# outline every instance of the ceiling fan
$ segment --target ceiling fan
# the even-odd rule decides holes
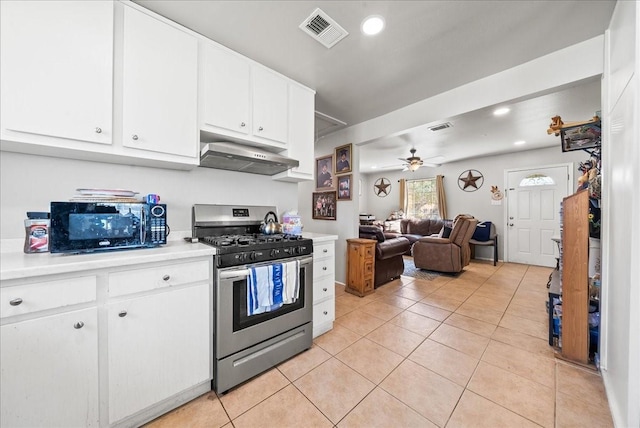
[[[416,148],[410,149],[411,156],[407,158],[399,158],[399,160],[405,162],[403,171],[415,171],[422,166],[428,166],[435,167],[440,166],[440,164],[430,163],[426,163],[419,157],[415,156]]]

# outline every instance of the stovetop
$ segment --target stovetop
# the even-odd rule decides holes
[[[276,234],[272,235],[256,234],[245,234],[243,235],[232,235],[208,236],[201,238],[202,243],[216,247],[216,253],[215,261],[218,268],[278,260],[313,254],[313,240],[295,235]]]
[[[302,236],[281,234],[276,234],[268,235],[255,233],[257,234],[230,235],[212,236],[207,236],[201,239],[206,243],[217,248],[221,251],[226,252],[241,251],[247,248],[252,248],[257,245],[268,244],[286,244],[303,240]]]
[[[274,215],[277,211],[275,206],[243,206],[194,204],[192,212],[192,221],[193,237],[199,238],[201,242],[216,248],[215,264],[217,268],[236,266],[309,255],[313,253],[313,240],[296,235],[278,234],[260,234],[261,225],[267,221],[267,216]]]

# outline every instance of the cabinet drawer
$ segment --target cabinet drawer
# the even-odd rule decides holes
[[[109,274],[109,297],[113,297],[145,291],[172,286],[177,286],[200,281],[205,281],[209,279],[209,262],[205,260],[191,262],[124,271]]]
[[[335,260],[332,256],[331,258],[319,260],[314,260],[314,267],[313,276],[314,280],[321,278],[325,276],[334,276],[335,268]]]
[[[375,246],[366,246],[364,249],[364,256],[365,260],[373,260],[374,256]]]
[[[333,257],[335,253],[335,246],[333,242],[328,242],[326,243],[313,245],[313,249],[314,253],[313,254],[314,259],[318,260],[324,258],[329,257]]]
[[[317,304],[313,306],[313,325],[319,325],[328,322],[334,321],[335,317],[335,303],[333,299]]]
[[[317,281],[314,280],[313,291],[313,299],[314,303],[318,302],[335,295],[335,285],[333,277],[324,277]]]
[[[11,316],[24,314],[89,302],[96,300],[96,276],[85,276],[59,280],[42,282],[12,287],[0,288],[0,317],[4,318]]]
[[[363,283],[364,283],[363,287],[363,291],[366,293],[374,290],[374,284],[373,277],[365,279],[364,279]]]
[[[374,271],[373,262],[369,261],[365,261],[364,266],[364,277],[367,278],[372,277],[374,273]]]

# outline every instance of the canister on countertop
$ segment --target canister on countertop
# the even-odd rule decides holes
[[[49,236],[50,216],[48,212],[27,212],[27,219],[25,219],[25,238],[24,253],[34,253],[49,252]]]

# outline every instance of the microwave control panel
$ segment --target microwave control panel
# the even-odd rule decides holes
[[[150,205],[150,229],[151,233],[150,238],[151,238],[150,243],[153,244],[166,244],[167,229],[168,227],[166,224],[166,205],[162,204],[156,205]]]

